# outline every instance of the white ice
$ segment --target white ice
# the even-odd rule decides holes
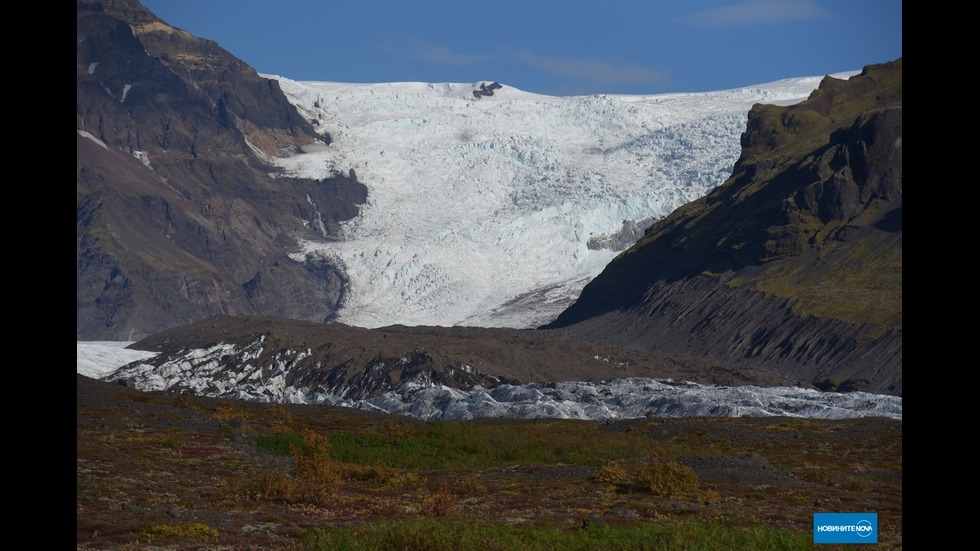
[[[92,378],[102,378],[118,368],[135,361],[142,361],[154,357],[157,353],[145,351],[125,349],[134,342],[112,341],[77,341],[77,372]]]
[[[524,92],[505,85],[491,97],[474,98],[471,92],[481,84],[412,83],[358,84],[295,81],[266,74],[276,80],[300,113],[333,138],[331,146],[310,147],[308,153],[275,160],[291,175],[320,178],[351,169],[368,188],[368,201],[358,217],[344,224],[342,242],[308,242],[293,257],[326,256],[344,267],[351,283],[338,321],[367,328],[393,324],[531,327],[550,321],[576,298],[582,287],[615,257],[618,251],[588,248],[589,239],[619,232],[625,222],[661,218],[680,206],[703,195],[727,179],[740,152],[740,140],[750,107],[756,103],[792,104],[806,98],[823,77],[796,78],[728,91],[653,95],[602,95],[554,97]]]

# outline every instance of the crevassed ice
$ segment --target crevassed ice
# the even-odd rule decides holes
[[[491,389],[474,388],[469,390],[454,389],[440,385],[411,385],[367,399],[347,399],[332,395],[296,392],[290,398],[298,403],[320,403],[410,415],[424,419],[450,421],[485,417],[552,418],[599,420],[650,417],[684,417],[699,416],[722,417],[757,417],[780,416],[829,419],[864,417],[884,417],[902,420],[902,397],[859,392],[836,393],[789,387],[763,388],[752,386],[728,387],[643,378],[627,378],[598,382],[572,382],[545,384],[500,385]]]
[[[369,328],[398,323],[409,325],[466,325],[528,327],[551,321],[584,287],[618,252],[587,247],[589,240],[621,231],[624,221],[664,217],[680,205],[702,196],[727,178],[740,152],[739,140],[751,105],[759,102],[788,104],[807,98],[821,77],[808,77],[720,92],[639,96],[605,95],[553,97],[527,93],[508,86],[476,101],[471,93],[480,84],[349,84],[295,81],[271,75],[302,114],[334,138],[330,146],[276,161],[290,174],[318,179],[353,168],[368,188],[368,201],[358,217],[344,224],[342,242],[305,244],[293,257],[324,256],[345,267],[350,285],[338,321]]]
[[[763,388],[752,386],[726,387],[679,381],[642,378],[627,378],[596,382],[535,383],[515,385],[502,384],[489,389],[478,386],[465,390],[435,384],[423,374],[396,389],[370,398],[351,398],[347,388],[332,394],[323,393],[320,386],[298,387],[287,384],[286,375],[290,367],[310,355],[310,349],[299,351],[287,350],[275,356],[269,366],[252,365],[253,353],[264,341],[260,338],[240,349],[224,343],[204,349],[191,350],[156,367],[144,362],[156,354],[122,349],[127,343],[78,343],[78,371],[109,380],[124,376],[142,390],[192,389],[196,394],[269,402],[318,403],[411,415],[428,420],[453,420],[489,417],[540,418],[544,417],[600,420],[621,418],[707,416],[735,417],[748,416],[785,416],[813,418],[883,417],[902,419],[902,397],[859,392],[836,393],[789,387]],[[237,357],[236,369],[221,369],[218,360],[229,355]]]

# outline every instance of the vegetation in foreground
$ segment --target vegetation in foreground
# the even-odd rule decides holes
[[[299,539],[311,549],[365,551],[380,549],[423,549],[435,551],[456,551],[461,549],[502,550],[609,550],[715,550],[722,551],[734,549],[812,549],[812,536],[797,531],[754,527],[738,528],[716,523],[707,524],[695,523],[664,525],[653,523],[621,528],[595,527],[565,530],[552,526],[535,526],[530,523],[514,525],[495,525],[481,521],[441,521],[432,518],[394,523],[383,523],[367,528],[341,528],[324,531],[310,531]]]
[[[454,423],[426,423],[413,419],[328,407],[249,403],[161,393],[143,393],[95,381],[98,392],[83,391],[79,378],[76,461],[77,549],[460,549],[771,549],[834,548],[812,543],[812,515],[816,512],[878,512],[881,544],[861,548],[902,548],[902,422],[874,419],[827,421],[781,418],[641,419],[615,422],[482,420]]]

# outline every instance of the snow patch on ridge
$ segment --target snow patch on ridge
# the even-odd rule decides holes
[[[102,141],[98,138],[90,133],[84,130],[77,130],[77,134],[90,140],[91,140],[97,144],[108,150],[108,146]]]

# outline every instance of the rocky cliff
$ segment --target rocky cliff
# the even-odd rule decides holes
[[[757,368],[824,389],[861,389],[902,395],[902,59],[870,67],[846,81],[827,77],[806,101],[792,106],[755,105],[749,115],[740,158],[730,178],[709,195],[683,206],[648,230],[639,242],[616,259],[584,289],[578,301],[545,329],[566,337],[715,360],[728,365]]]
[[[76,127],[77,131],[77,339],[133,339],[219,313],[268,315],[319,321],[330,319],[344,290],[344,275],[325,263],[297,263],[287,256],[298,239],[330,239],[341,221],[354,217],[366,199],[366,188],[347,173],[320,180],[286,179],[269,162],[270,157],[300,154],[305,147],[329,147],[330,137],[318,135],[288,102],[275,81],[266,79],[211,41],[200,39],[164,23],[135,1],[77,1]]]

